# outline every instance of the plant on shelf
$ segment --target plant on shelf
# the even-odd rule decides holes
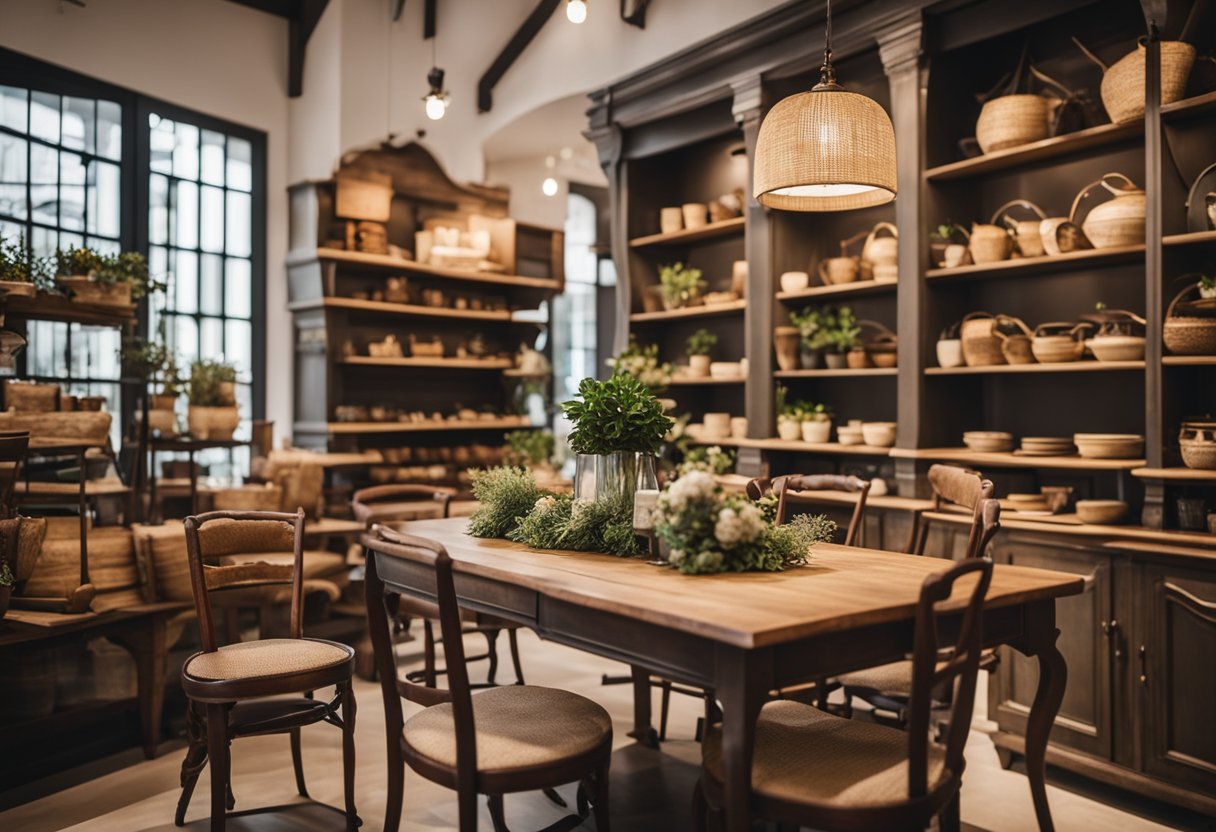
[[[641,346],[632,334],[628,347],[618,355],[606,361],[615,373],[630,376],[655,393],[666,389],[671,381],[673,368],[670,363],[660,362],[658,356],[658,344]]]
[[[663,405],[647,387],[630,376],[618,373],[602,381],[587,377],[579,384],[578,399],[562,403],[563,414],[574,424],[568,437],[571,450],[577,455],[574,489],[576,497],[597,501],[627,497],[631,503],[637,482],[639,465],[653,470],[654,458],[661,450],[664,439],[674,422],[664,414]]]
[[[690,448],[678,470],[679,475],[682,476],[696,470],[703,470],[715,475],[721,475],[729,473],[733,470],[735,462],[735,454],[729,450],[725,450],[718,445],[703,447]]]
[[[239,418],[235,397],[236,368],[226,362],[203,359],[191,364],[188,386],[188,423],[191,436],[196,439],[226,441],[231,439],[239,423]]]
[[[823,352],[830,342],[830,328],[834,321],[834,316],[831,307],[823,308],[808,305],[801,310],[790,314],[791,324],[799,329],[800,337],[800,365],[802,369],[818,369]]]
[[[660,287],[665,307],[671,310],[693,305],[699,300],[707,284],[702,278],[702,271],[694,267],[685,267],[683,263],[678,262],[660,267]]]
[[[1200,276],[1198,283],[1201,298],[1208,299],[1216,298],[1216,274],[1205,274]]]
[[[166,285],[150,277],[146,259],[139,252],[125,252],[115,255],[102,255],[88,248],[71,247],[66,250],[57,250],[55,256],[56,281],[63,287],[70,290],[74,299],[84,302],[108,305],[126,306],[150,293],[164,291]]]
[[[939,268],[951,265],[958,265],[966,249],[967,230],[948,218],[943,224],[938,225],[930,235],[930,255],[933,265]]]
[[[173,436],[178,434],[177,416],[175,412],[176,402],[185,387],[180,371],[176,354],[165,345],[165,332],[162,324],[156,340],[147,340],[137,337],[125,339],[121,354],[121,361],[128,371],[141,380],[145,390],[149,390],[148,427],[164,436]],[[153,388],[159,392],[149,392]]]
[[[710,363],[711,355],[718,342],[718,336],[706,329],[701,328],[688,338],[686,344],[686,353],[689,358],[689,370],[691,375],[695,377],[707,377],[710,373]]]
[[[800,515],[788,524],[777,526],[765,517],[765,510],[742,495],[727,494],[707,470],[694,470],[678,478],[663,490],[654,513],[656,535],[668,550],[667,561],[684,574],[709,574],[722,572],[777,571],[807,562],[812,545],[830,540],[836,529],[835,523],[822,516]]]
[[[826,326],[827,330],[828,352],[824,355],[829,369],[843,369],[847,364],[847,355],[849,351],[859,346],[861,329],[851,307],[843,306],[830,312]]]
[[[777,384],[775,390],[775,398],[778,436],[784,440],[798,440],[801,435],[801,426],[804,403],[800,401],[789,402],[788,397],[788,388],[782,384]]]
[[[507,447],[505,458],[509,465],[520,467],[552,467],[552,460],[555,449],[555,438],[552,432],[545,430],[516,430],[506,434],[505,439]]]
[[[0,286],[6,294],[22,295],[31,297],[37,294],[37,290],[48,288],[50,267],[46,258],[36,257],[30,247],[26,245],[23,238],[15,242],[9,242],[0,235]]]
[[[821,444],[827,443],[830,438],[832,409],[824,403],[799,403],[801,408],[800,414],[801,418],[800,430],[803,441],[810,443]]]

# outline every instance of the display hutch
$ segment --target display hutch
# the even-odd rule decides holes
[[[423,146],[413,144],[347,154],[332,180],[301,183],[291,188],[291,250],[288,258],[289,302],[295,330],[295,392],[293,440],[297,446],[332,451],[374,451],[371,477],[379,482],[407,479],[452,485],[458,468],[493,461],[507,431],[532,427],[519,404],[522,383],[533,370],[517,364],[520,347],[532,348],[545,321],[546,300],[563,289],[563,234],[507,219],[507,193],[502,189],[453,183]],[[480,269],[474,260],[442,260],[418,251],[417,231],[489,229],[492,247]],[[384,193],[385,215],[376,222],[362,221],[361,191],[343,192],[350,185]]]
[[[1045,517],[1006,510],[993,559],[1079,573],[1087,591],[1058,605],[1059,648],[1068,665],[1069,682],[1052,735],[1049,762],[1210,815],[1216,813],[1216,739],[1208,713],[1216,680],[1200,657],[1216,654],[1216,533],[1180,528],[1179,497],[1216,511],[1216,474],[1182,466],[1177,437],[1181,421],[1216,411],[1216,357],[1171,355],[1163,347],[1163,321],[1183,275],[1216,269],[1216,236],[1187,191],[1216,160],[1216,75],[1208,61],[1198,61],[1182,100],[1162,106],[1158,92],[1161,40],[1186,36],[1203,56],[1216,47],[1211,2],[884,2],[836,4],[833,45],[840,82],[887,107],[896,130],[899,195],[894,205],[853,213],[800,215],[766,210],[748,198],[742,231],[749,276],[742,325],[748,368],[744,398],[722,402],[747,411],[747,438],[713,442],[739,446],[739,474],[835,471],[882,477],[894,494],[870,500],[866,543],[903,548],[914,512],[927,510],[925,472],[936,461],[974,467],[995,481],[999,496],[1063,485],[1080,498],[1118,498],[1132,507],[1124,525],[1086,525],[1069,512]],[[731,135],[717,114],[730,110],[751,159],[761,118],[776,100],[815,82],[824,6],[799,2],[783,5],[710,42],[702,43],[591,95],[590,129],[611,187],[619,304],[635,318],[617,330],[618,348],[639,328],[640,293],[656,279],[651,263],[629,241],[652,230],[660,207],[679,204],[714,138]],[[986,223],[1010,199],[1032,200],[1049,217],[1067,216],[1078,191],[1116,171],[1146,190],[1146,242],[947,268],[931,260],[931,232],[944,223]],[[1100,303],[1147,319],[1144,360],[952,367],[938,365],[935,345],[942,330],[976,310],[1015,316],[1032,326],[1092,314]],[[775,364],[773,330],[806,304],[844,304],[898,333],[897,368],[781,371]],[[1009,149],[967,156],[959,142],[975,136],[979,99],[1017,65],[1024,50],[1037,70],[1082,96],[1056,136]],[[898,422],[893,449],[775,439],[774,387],[787,384],[793,396],[831,405],[837,424],[851,418]],[[1141,434],[1146,440],[1142,457],[1110,460],[970,450],[961,435],[971,430],[1008,431],[1016,437],[1106,433]],[[815,267],[845,239],[881,221],[891,221],[899,230],[897,282],[821,285]],[[999,727],[993,739],[1005,765],[1017,754],[1037,683],[1032,663],[1007,648],[989,686],[989,716]],[[1071,40],[1074,36],[1108,65],[1133,50],[1137,38],[1147,37],[1145,116],[1112,125],[1098,95],[1103,73]],[[928,551],[949,556],[957,548],[953,514],[938,517]],[[792,270],[812,272],[808,289],[781,292],[780,274]]]

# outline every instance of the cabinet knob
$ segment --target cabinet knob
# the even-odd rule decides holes
[[[1147,650],[1145,645],[1141,644],[1138,650],[1140,665],[1139,681],[1143,687],[1148,685],[1148,679],[1146,667],[1146,656]]]
[[[1121,661],[1123,657],[1121,646],[1121,642],[1117,637],[1119,623],[1115,618],[1108,621],[1103,621],[1101,624],[1102,633],[1108,640],[1113,639],[1113,655],[1116,661]]]

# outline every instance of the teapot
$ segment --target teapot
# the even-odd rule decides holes
[[[1093,246],[1098,249],[1119,246],[1141,245],[1145,240],[1146,193],[1121,173],[1107,173],[1099,180],[1086,186],[1075,198],[1070,215],[1070,221],[1077,223]],[[1111,199],[1093,206],[1082,221],[1078,221],[1078,209],[1085,198],[1099,185],[1111,195]]]

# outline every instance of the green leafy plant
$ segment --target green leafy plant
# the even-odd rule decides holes
[[[59,277],[88,276],[96,283],[106,286],[130,284],[132,297],[137,299],[154,292],[163,292],[167,285],[149,276],[146,258],[138,252],[125,252],[115,255],[101,255],[88,248],[70,247],[67,251],[57,250],[55,257],[55,272]]]
[[[652,391],[657,392],[663,390],[670,384],[673,370],[670,363],[660,362],[658,355],[658,344],[641,345],[632,334],[628,347],[618,355],[607,360],[608,364],[616,374],[623,374],[634,378]]]
[[[550,464],[555,450],[555,438],[551,431],[529,430],[518,430],[507,433],[505,437],[507,447],[506,460],[509,465],[518,466],[533,466]]]
[[[706,329],[703,328],[698,330],[686,340],[686,354],[689,356],[709,356],[718,343],[718,336]]]
[[[39,288],[48,288],[50,281],[50,265],[47,258],[36,257],[31,249],[22,238],[15,242],[10,242],[0,235],[0,280],[4,281],[35,284]]]
[[[0,561],[0,587],[12,587],[15,583],[15,578],[11,571],[7,561]]]
[[[817,403],[813,404],[805,402],[798,402],[801,406],[801,421],[830,421],[833,413],[832,409],[827,405],[823,403]]]
[[[222,407],[232,404],[223,387],[236,381],[236,371],[233,365],[223,362],[204,359],[191,363],[188,391],[189,403],[194,406],[207,407]]]
[[[855,315],[850,307],[843,306],[836,312],[835,325],[831,331],[831,344],[837,352],[843,353],[860,345],[860,337],[861,329]]]
[[[127,370],[143,381],[145,385],[152,385],[158,387],[162,395],[180,396],[185,386],[181,374],[176,353],[166,346],[164,319],[162,319],[156,339],[144,339],[136,336],[125,338],[120,353],[120,358]]]
[[[660,267],[660,285],[663,298],[669,306],[683,306],[698,297],[707,284],[702,278],[702,271],[694,267],[687,267],[678,262],[673,264]]]
[[[88,247],[80,248],[71,245],[66,251],[61,249],[55,251],[54,258],[56,275],[61,277],[78,276],[87,276],[92,277],[102,266],[102,256]]]
[[[575,501],[568,495],[545,495],[537,500],[531,509],[508,534],[508,538],[533,548],[584,551],[599,551],[623,556],[639,554],[641,549],[632,528],[632,502],[626,497],[600,501]]]
[[[1201,289],[1209,292],[1216,290],[1216,275],[1202,275],[1199,280],[1199,285]]]
[[[523,467],[499,466],[494,468],[470,471],[470,476],[472,491],[480,506],[469,518],[468,532],[471,536],[486,538],[505,538],[544,494],[537,486],[533,475]]]
[[[575,453],[604,455],[619,451],[657,454],[667,433],[674,422],[664,414],[662,405],[652,392],[637,379],[618,373],[603,381],[585,377],[579,385],[579,398],[562,404],[563,413],[575,425],[569,436],[570,447]]]
[[[943,223],[938,225],[932,233],[931,238],[938,241],[945,242],[951,241],[957,235],[966,233],[963,227],[949,219]]]
[[[835,308],[830,306],[821,307],[807,306],[801,310],[790,314],[791,324],[799,329],[802,337],[801,344],[805,349],[818,351],[830,347],[833,343],[833,336],[837,323],[837,316]]]

